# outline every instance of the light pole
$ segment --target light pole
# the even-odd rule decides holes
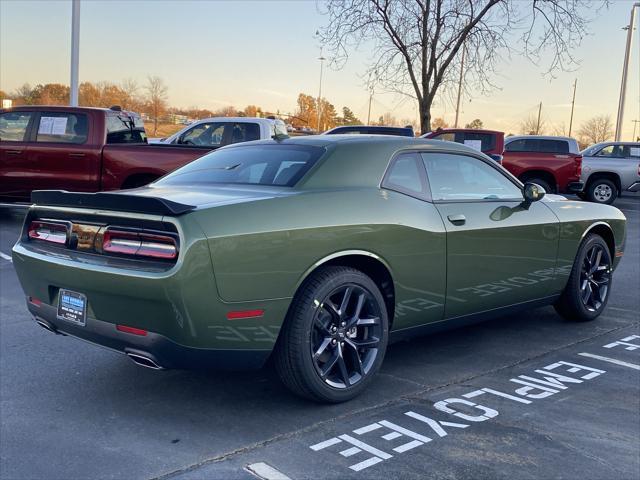
[[[78,81],[79,73],[79,43],[80,21],[80,0],[72,0],[72,24],[71,47],[70,76],[70,106],[78,106],[78,95],[79,85]]]
[[[323,70],[323,63],[326,58],[322,56],[322,48],[321,50],[320,57],[317,59],[320,60],[320,68],[319,87],[319,91],[317,105],[317,130],[319,134],[320,132],[321,110],[322,110],[321,103],[322,82]]]
[[[630,61],[630,52],[631,52],[635,15],[635,10],[640,7],[640,3],[638,2],[632,6],[629,25],[626,27],[627,31],[627,37],[622,75],[618,111],[615,134],[615,141],[620,141],[622,132],[624,112],[624,107],[626,92],[628,69]]]

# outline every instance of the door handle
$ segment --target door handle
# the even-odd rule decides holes
[[[76,157],[78,158],[83,157],[86,155],[83,153],[69,153],[69,157]]]
[[[8,150],[6,151],[7,155],[18,155],[22,154],[22,150]]]
[[[465,224],[466,220],[466,217],[462,214],[459,214],[455,215],[450,215],[447,217],[449,221],[455,225],[461,225]]]

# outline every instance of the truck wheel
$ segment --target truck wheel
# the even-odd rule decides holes
[[[554,192],[551,187],[547,181],[540,178],[531,178],[526,180],[526,182],[533,183],[535,183],[541,186],[545,191],[545,192],[550,194],[554,193]]]
[[[286,387],[297,395],[320,402],[337,403],[352,399],[362,392],[373,380],[382,363],[388,340],[388,317],[383,297],[375,283],[362,272],[348,267],[328,266],[320,269],[304,282],[293,300],[274,353],[276,371]]]
[[[605,204],[612,204],[615,200],[618,194],[618,191],[615,183],[608,179],[602,178],[604,179],[597,179],[591,182],[587,188],[586,193],[589,200],[593,202]]]
[[[557,312],[567,320],[578,321],[588,321],[596,319],[607,305],[612,279],[612,262],[609,247],[601,236],[594,234],[589,234],[583,241],[578,251],[566,286],[560,298],[554,306]]]

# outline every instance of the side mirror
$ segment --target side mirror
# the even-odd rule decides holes
[[[546,192],[543,187],[535,183],[525,183],[523,190],[523,194],[524,198],[523,207],[526,209],[534,202],[541,200],[545,196]]]

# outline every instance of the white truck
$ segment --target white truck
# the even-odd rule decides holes
[[[160,139],[149,139],[149,143],[219,147],[235,143],[265,139],[288,135],[286,125],[282,120],[271,118],[245,117],[213,117],[196,121],[171,136]]]
[[[604,142],[590,146],[581,152],[583,157],[582,163],[581,180],[585,185],[581,197],[593,202],[609,204],[613,203],[615,199],[625,191],[634,192],[640,191],[640,142]]]

